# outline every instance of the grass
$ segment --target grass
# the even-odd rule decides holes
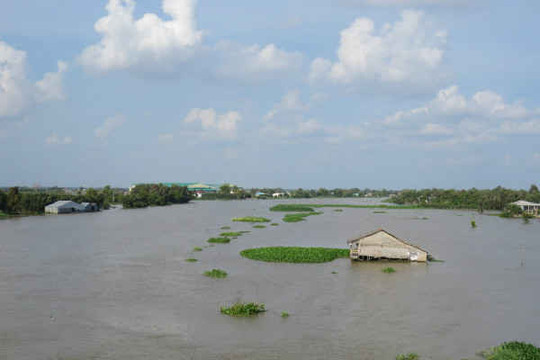
[[[249,231],[241,231],[237,232],[224,232],[220,234],[220,236],[225,237],[237,237],[241,236],[246,233],[249,233]]]
[[[198,259],[194,258],[188,258],[184,260],[187,262],[192,262],[190,263],[198,262]]]
[[[394,273],[397,271],[393,268],[391,267],[387,267],[382,270],[385,273]]]
[[[249,259],[267,262],[284,263],[323,263],[332,261],[338,258],[345,258],[349,256],[349,249],[324,248],[292,247],[265,247],[263,248],[259,248],[247,249],[240,252],[241,256]]]
[[[228,274],[224,271],[219,269],[213,269],[210,271],[206,271],[203,273],[205,276],[213,278],[218,279],[226,278]]]
[[[269,225],[274,226],[279,226],[279,223],[272,223]]]
[[[416,360],[420,359],[419,355],[415,353],[409,353],[407,354],[401,354],[397,356],[396,355],[396,360]]]
[[[263,229],[267,227],[264,225],[254,225],[253,228],[259,229]]]
[[[282,311],[281,316],[283,318],[288,318],[290,316],[288,312],[286,311]]]
[[[496,347],[490,349],[481,353],[482,357],[488,360],[536,360],[540,359],[540,348],[528,343],[514,341],[512,342],[506,342]]]
[[[272,220],[262,217],[257,217],[247,216],[249,217],[245,217],[233,218],[232,221],[239,222],[249,222],[254,223],[269,222]]]
[[[223,226],[222,225],[221,230],[229,230],[232,228],[229,226]]]
[[[314,210],[311,206],[299,204],[280,204],[270,208],[270,211],[281,212],[314,212]]]
[[[255,302],[248,303],[244,303],[238,302],[230,306],[222,306],[219,311],[223,314],[236,317],[247,317],[259,314],[266,311],[265,304],[261,303],[253,303]]]
[[[230,243],[231,239],[226,237],[214,237],[207,240],[208,243],[216,243],[223,244]]]
[[[193,250],[195,252],[199,252],[203,251],[203,248],[199,247],[194,247]]]
[[[293,223],[297,222],[304,221],[306,217],[314,215],[319,215],[323,213],[319,212],[310,212],[308,213],[300,213],[286,214],[282,220],[285,222]]]

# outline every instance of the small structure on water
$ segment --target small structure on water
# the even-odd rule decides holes
[[[54,203],[50,204],[45,207],[45,213],[54,214],[62,214],[84,212],[93,212],[99,210],[97,203],[91,203],[85,202],[81,204],[70,200],[64,200],[62,201],[58,201]]]
[[[522,200],[520,200],[510,204],[510,205],[514,205],[520,208],[524,213],[535,216],[538,216],[540,211],[540,204],[538,203],[534,203]]]
[[[410,244],[386,231],[382,229],[377,230],[369,233],[358,238],[352,239],[348,241],[350,249],[350,258],[354,260],[376,260],[380,259],[399,260],[406,260],[418,262],[426,262],[428,259],[428,252],[420,248]]]

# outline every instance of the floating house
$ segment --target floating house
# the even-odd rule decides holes
[[[540,204],[538,203],[534,203],[522,200],[521,200],[514,202],[510,205],[514,205],[520,208],[523,212],[528,214],[531,215],[538,216],[540,211]]]
[[[97,204],[93,203],[84,203],[80,204],[76,202],[68,200],[58,201],[54,203],[50,204],[45,207],[45,213],[54,214],[62,214],[82,212],[91,212],[99,210]]]
[[[405,260],[419,262],[426,262],[428,258],[428,252],[420,248],[410,244],[386,231],[382,229],[379,229],[362,236],[348,241],[350,249],[350,258],[354,260],[377,260],[381,259],[398,260]]]

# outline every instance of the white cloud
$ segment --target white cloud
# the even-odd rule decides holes
[[[286,93],[283,97],[280,102],[275,105],[264,117],[264,120],[271,120],[280,114],[285,112],[304,111],[309,107],[301,102],[299,90],[291,90]]]
[[[25,51],[15,49],[5,42],[0,41],[0,118],[5,117],[16,117],[21,115],[38,102],[44,102],[54,100],[62,100],[65,96],[62,87],[62,75],[65,71],[67,65],[63,62],[58,63],[58,72],[45,74],[43,79],[33,84],[27,77],[26,71],[27,65],[27,55]]]
[[[443,47],[446,41],[446,33],[442,31],[433,31],[425,20],[423,11],[404,10],[401,14],[401,19],[393,24],[386,24],[377,32],[373,21],[368,18],[358,18],[347,28],[342,31],[340,43],[337,53],[338,58],[336,62],[321,58],[317,58],[311,63],[310,81],[329,80],[337,83],[348,84],[358,81],[365,80],[386,83],[426,83],[440,76],[440,67],[442,63],[444,52]]]
[[[430,144],[447,145],[454,145],[460,143],[483,143],[495,141],[502,135],[540,134],[540,110],[532,110],[525,107],[519,102],[507,103],[502,96],[490,90],[479,91],[468,98],[460,93],[458,86],[451,86],[445,89],[440,90],[435,98],[425,105],[411,110],[399,111],[385,118],[381,123],[388,128],[401,129],[404,135],[446,136],[448,138],[441,140],[436,140]]]
[[[115,130],[122,126],[126,121],[124,115],[116,115],[107,118],[103,124],[95,129],[94,133],[96,137],[102,140],[106,140],[111,133]]]
[[[138,67],[144,67],[149,63],[167,67],[172,64],[187,59],[194,47],[202,41],[202,33],[197,30],[195,15],[196,0],[162,0],[162,9],[165,14],[171,17],[171,20],[164,20],[154,13],[147,13],[138,19],[134,19],[135,0],[109,0],[106,9],[108,14],[96,22],[94,27],[96,32],[102,36],[100,42],[84,49],[79,59],[81,63],[87,70],[101,72]]]
[[[158,137],[158,142],[161,144],[167,144],[172,143],[174,139],[174,135],[169,133],[164,133],[166,134],[159,134]]]
[[[387,6],[390,5],[412,6],[421,5],[444,5],[461,4],[465,4],[469,1],[470,2],[474,2],[475,0],[347,0],[348,3],[355,4],[362,4]]]
[[[45,139],[46,144],[53,145],[67,145],[72,144],[73,141],[71,136],[59,137],[55,132]]]
[[[279,48],[274,44],[270,44],[263,46],[257,45],[245,46],[229,42],[221,42],[214,47],[220,58],[217,73],[222,76],[240,78],[248,80],[264,77],[275,76],[280,73],[285,73],[293,70],[297,70],[302,66],[303,58],[302,54],[298,52],[289,52]]]
[[[218,114],[213,108],[205,109],[193,108],[182,121],[187,124],[195,124],[200,125],[200,131],[204,137],[211,138],[233,139],[236,138],[237,132],[237,125],[242,119],[241,113],[234,111],[230,111],[223,114]]]

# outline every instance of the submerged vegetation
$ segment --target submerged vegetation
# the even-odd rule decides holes
[[[304,221],[306,217],[315,215],[319,215],[323,213],[320,212],[311,212],[307,213],[297,213],[287,214],[281,219],[285,222],[293,223],[296,222]]]
[[[397,271],[392,267],[387,267],[383,269],[382,272],[387,273],[394,273]]]
[[[266,311],[265,304],[261,303],[253,303],[255,302],[247,303],[243,303],[239,302],[229,306],[223,306],[219,309],[221,313],[226,315],[238,317],[246,317],[255,315]]]
[[[232,221],[239,222],[249,222],[254,223],[269,222],[272,220],[263,217],[259,217],[247,216],[249,217],[245,217],[233,218]]]
[[[213,269],[210,271],[205,271],[204,274],[205,276],[218,279],[226,278],[228,274],[224,271],[219,269]]]
[[[208,243],[216,243],[223,244],[230,243],[231,239],[226,237],[214,237],[207,240]]]
[[[512,342],[507,342],[483,352],[481,354],[485,359],[490,360],[540,360],[540,348],[528,343],[514,341]]]
[[[325,248],[291,247],[265,247],[263,248],[256,248],[244,250],[240,252],[241,256],[245,257],[249,259],[267,262],[286,263],[320,263],[329,262],[339,258],[345,258],[349,256],[349,249]]]

